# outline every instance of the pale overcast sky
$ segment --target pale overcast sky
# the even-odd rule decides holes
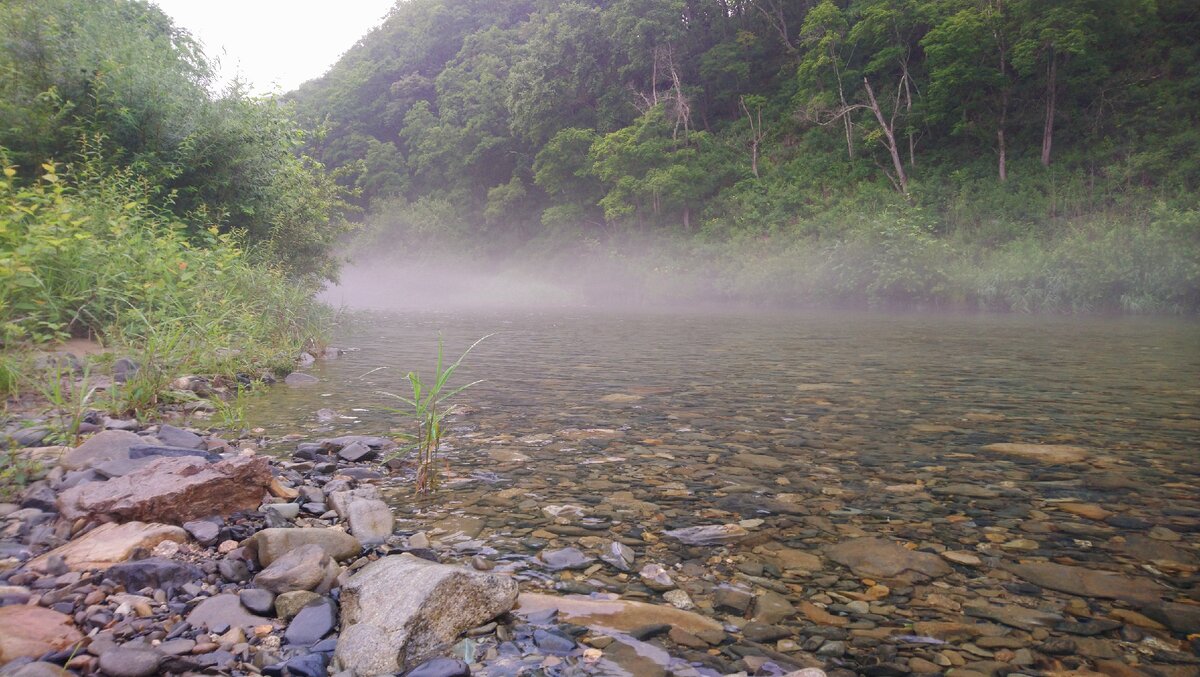
[[[395,0],[153,0],[159,7],[204,44],[206,55],[220,59],[223,81],[227,81],[237,72],[252,83],[254,92],[290,91],[305,81],[320,76],[369,29],[379,24]]]

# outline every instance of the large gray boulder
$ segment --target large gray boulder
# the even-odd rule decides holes
[[[359,675],[376,675],[402,673],[434,655],[466,630],[484,623],[512,609],[517,599],[518,587],[514,580],[506,576],[476,572],[464,568],[433,563],[407,554],[382,558],[366,566],[347,581],[341,590],[341,632],[334,655],[342,670],[352,670]]]

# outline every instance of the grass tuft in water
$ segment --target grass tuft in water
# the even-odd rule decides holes
[[[411,371],[406,375],[412,390],[411,398],[387,392],[381,393],[407,404],[409,409],[387,409],[392,412],[412,417],[416,422],[417,434],[400,434],[410,442],[402,447],[400,453],[415,449],[417,457],[417,469],[416,488],[419,493],[426,494],[436,491],[440,483],[439,453],[442,433],[442,421],[451,410],[448,400],[463,391],[484,381],[478,380],[447,391],[450,379],[470,352],[482,342],[495,334],[489,334],[477,340],[452,364],[443,367],[443,341],[439,338],[434,380],[431,384],[426,384],[416,372]]]

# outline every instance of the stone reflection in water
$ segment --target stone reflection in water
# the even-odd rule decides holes
[[[678,316],[532,316],[519,318],[435,316],[374,319],[344,341],[360,350],[316,368],[318,389],[273,391],[257,401],[251,417],[279,439],[301,421],[315,422],[310,435],[382,434],[401,423],[380,411],[379,390],[391,390],[405,371],[424,367],[440,330],[450,352],[485,333],[501,330],[463,369],[463,382],[486,377],[450,422],[448,483],[436,497],[414,497],[404,468],[383,480],[385,496],[399,517],[390,546],[514,576],[523,591],[517,616],[471,650],[479,674],[779,674],[807,667],[880,676],[954,671],[965,676],[1084,669],[1115,675],[1197,675],[1200,623],[1200,501],[1196,483],[1200,468],[1200,330],[1192,324],[1151,321],[1070,321],[1009,318]],[[364,410],[355,419],[316,417],[321,408]],[[283,455],[295,448],[294,439],[271,446]]]

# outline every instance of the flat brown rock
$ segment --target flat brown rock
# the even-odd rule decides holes
[[[112,565],[127,561],[138,547],[151,550],[160,543],[167,540],[183,543],[189,537],[182,528],[168,525],[135,521],[122,524],[107,523],[68,543],[40,556],[29,562],[27,567],[35,571],[44,571],[49,558],[56,555],[61,557],[71,571],[82,571],[94,569],[106,569]]]
[[[1031,562],[1005,565],[1004,569],[1028,582],[1057,591],[1084,597],[1121,600],[1135,604],[1148,604],[1160,600],[1163,589],[1147,578],[1137,578],[1048,562]]]
[[[93,482],[79,485],[63,492],[58,499],[61,514],[69,520],[81,517],[152,521],[176,524],[213,515],[227,515],[239,510],[249,510],[258,507],[271,480],[267,458],[245,456],[210,464],[201,457],[162,457],[126,475],[103,482]]]
[[[531,614],[553,609],[557,611],[559,620],[582,626],[603,628],[623,632],[650,625],[668,625],[693,634],[722,631],[721,624],[704,616],[672,607],[625,600],[597,600],[584,597],[546,595],[534,593],[522,593],[518,598],[515,612],[521,614]]]
[[[853,570],[856,574],[879,578],[893,578],[910,579],[916,576],[937,577],[949,574],[953,571],[950,566],[937,555],[909,550],[891,540],[880,538],[858,538],[825,547],[825,552],[828,558]]]
[[[1079,462],[1085,460],[1088,456],[1087,450],[1081,447],[1066,445],[1057,445],[1014,443],[995,443],[982,446],[983,451],[1022,458],[1048,464],[1067,464]]]
[[[50,652],[63,650],[81,641],[84,637],[75,627],[71,618],[61,613],[38,606],[14,605],[0,607],[0,666],[20,657],[36,658]]]

